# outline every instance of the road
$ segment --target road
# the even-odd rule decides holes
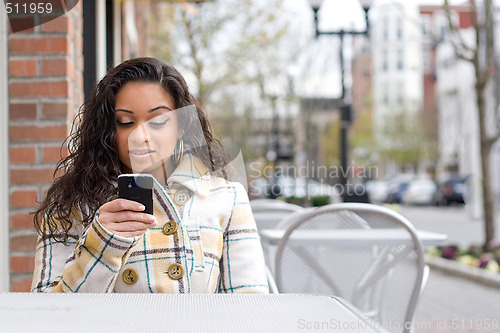
[[[500,332],[500,289],[483,285],[473,281],[448,274],[435,269],[431,269],[429,278],[418,306],[414,325],[415,333],[460,333],[464,332],[471,333],[489,333]]]
[[[483,220],[473,219],[464,205],[455,205],[448,207],[420,206],[412,206],[400,205],[398,206],[389,206],[404,216],[418,229],[448,234],[448,244],[455,244],[464,247],[474,244],[482,244],[484,240],[484,225]],[[500,240],[500,212],[497,212],[496,219],[496,239]]]
[[[431,269],[430,275],[418,306],[414,326],[414,333],[459,333],[463,332],[486,333],[500,332],[500,289],[486,286],[474,281],[448,274],[435,269]],[[464,206],[437,207],[395,206],[392,207],[408,219],[418,229],[426,230],[448,234],[448,244],[456,244],[462,246],[468,246],[472,244],[481,244],[484,238],[483,221],[472,219]],[[496,238],[500,240],[500,211],[496,220]]]

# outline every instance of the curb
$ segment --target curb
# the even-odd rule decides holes
[[[429,255],[425,254],[425,262],[432,268],[464,278],[471,280],[490,287],[500,288],[500,273],[494,273],[480,268],[469,266],[459,263],[455,262],[455,261]]]

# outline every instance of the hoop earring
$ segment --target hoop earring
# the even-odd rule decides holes
[[[179,164],[184,154],[184,145],[182,137],[178,139],[172,155],[173,162],[176,164]]]

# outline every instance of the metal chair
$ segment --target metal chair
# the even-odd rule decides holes
[[[258,199],[249,201],[257,227],[257,230],[274,229],[280,222],[282,220],[292,213],[303,210],[303,207],[277,200],[271,199]],[[274,277],[271,273],[272,269],[272,258],[274,257],[275,249],[270,247],[265,244],[262,244],[265,260],[268,266],[268,279]],[[271,293],[278,293],[275,287],[274,278],[270,283]]]
[[[303,207],[293,204],[287,203],[282,201],[271,199],[259,199],[255,200],[251,200],[250,204],[257,227],[258,230],[263,229],[271,229],[275,228],[282,219],[291,213],[302,210]]]
[[[352,303],[368,317],[392,332],[410,332],[417,304],[423,285],[425,271],[423,246],[411,224],[402,216],[389,209],[375,205],[358,203],[340,203],[326,206],[294,215],[277,247],[275,259],[275,278],[280,293],[309,293],[324,294],[341,297]],[[390,327],[384,326],[388,323],[395,323]]]
[[[272,294],[278,294],[279,292],[273,275],[268,265],[266,265],[266,272],[269,289],[269,292]]]

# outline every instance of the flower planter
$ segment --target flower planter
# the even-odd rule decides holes
[[[490,286],[500,288],[500,273],[491,272],[482,268],[470,266],[458,261],[446,259],[439,257],[434,256],[427,254],[425,258],[426,263],[433,269],[437,269],[441,271],[472,280]]]

